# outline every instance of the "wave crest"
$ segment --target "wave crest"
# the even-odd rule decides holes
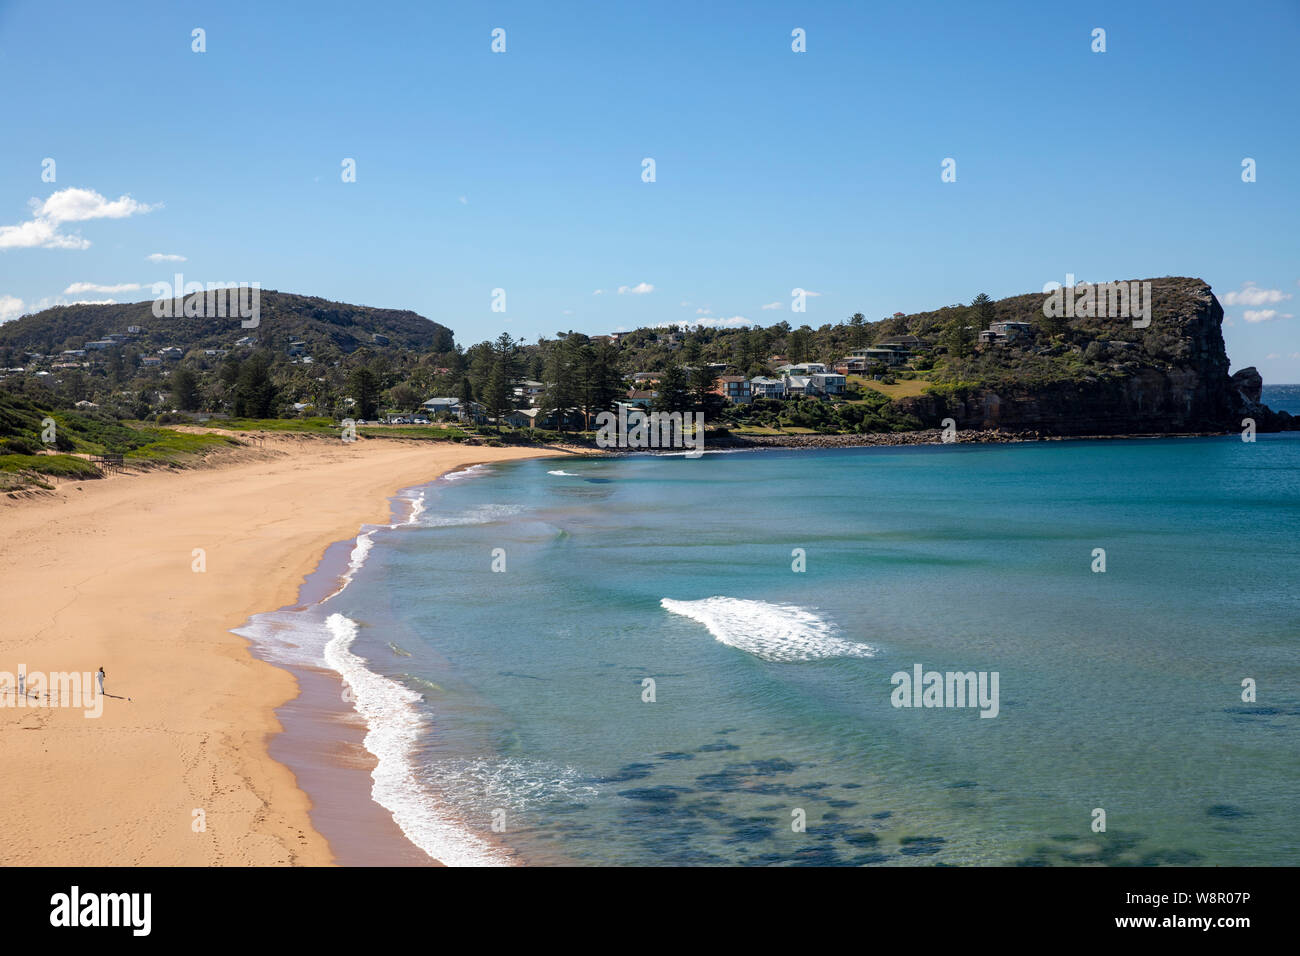
[[[851,641],[835,636],[836,627],[809,609],[787,604],[715,596],[696,601],[660,600],[664,609],[703,624],[718,641],[768,661],[783,662],[809,661],[835,657],[873,657],[876,650],[869,645]]]

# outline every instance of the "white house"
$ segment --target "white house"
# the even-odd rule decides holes
[[[749,380],[751,397],[755,399],[766,398],[781,399],[786,398],[787,385],[784,379],[757,376]]]

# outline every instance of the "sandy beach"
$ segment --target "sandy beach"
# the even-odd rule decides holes
[[[18,707],[17,688],[9,682],[0,716],[5,785],[0,791],[0,816],[11,836],[0,847],[0,865],[329,865],[337,854],[308,817],[312,805],[289,769],[269,756],[268,743],[281,728],[274,709],[298,697],[298,683],[290,673],[254,658],[245,639],[229,632],[255,614],[290,604],[331,543],[353,536],[363,523],[389,521],[389,495],[464,465],[558,454],[558,450],[476,447],[400,440],[367,440],[351,444],[303,436],[267,434],[263,444],[227,452],[203,468],[61,483],[51,495],[0,502],[0,579],[3,583],[0,673],[106,672],[105,692],[101,716],[89,718],[81,707]],[[365,808],[373,827],[383,827],[373,804]]]

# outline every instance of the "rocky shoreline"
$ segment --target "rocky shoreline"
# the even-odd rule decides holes
[[[945,444],[941,428],[907,432],[829,435],[732,435],[705,438],[705,448],[744,448],[755,447],[820,448]],[[1140,439],[1182,437],[1210,437],[1232,433],[1226,430],[1171,433],[1152,433],[1077,435],[1048,434],[1036,431],[1010,431],[988,429],[984,430],[958,430],[950,443],[972,443],[991,444],[1048,441],[1116,439]]]

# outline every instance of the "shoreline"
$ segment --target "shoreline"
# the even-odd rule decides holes
[[[284,729],[270,741],[270,754],[291,769],[311,802],[311,821],[330,845],[337,866],[441,866],[448,865],[409,836],[390,808],[375,795],[375,770],[383,760],[365,746],[370,733],[388,728],[373,726],[360,711],[347,676],[332,665],[277,659],[275,644],[263,635],[242,634],[264,628],[288,627],[290,634],[312,633],[324,627],[324,605],[344,591],[364,565],[354,560],[359,540],[384,530],[395,530],[413,521],[423,509],[424,496],[439,480],[496,462],[461,462],[411,487],[403,487],[388,497],[391,520],[384,524],[362,526],[354,536],[331,543],[314,571],[304,579],[296,604],[254,615],[236,632],[251,639],[250,651],[266,662],[291,672],[299,681],[301,694],[276,709]],[[492,844],[504,862],[514,862],[513,855],[504,844]],[[378,681],[391,680],[372,668],[365,658],[365,670]]]
[[[336,854],[311,821],[312,802],[290,769],[271,755],[272,741],[285,729],[276,711],[301,695],[301,677],[254,655],[250,641],[231,632],[267,609],[291,606],[329,548],[352,529],[389,520],[388,496],[469,464],[563,455],[565,449],[462,446],[395,440],[344,443],[286,433],[192,469],[63,482],[51,493],[0,502],[0,576],[6,583],[6,625],[0,640],[0,672],[87,673],[105,667],[107,694],[130,695],[131,701],[99,698],[104,710],[97,720],[71,707],[0,707],[0,729],[15,784],[0,795],[0,813],[22,838],[0,848],[0,865],[330,865]]]

